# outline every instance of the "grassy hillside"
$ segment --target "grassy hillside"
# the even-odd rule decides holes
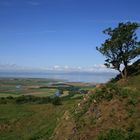
[[[140,93],[139,91],[127,88],[122,88],[116,85],[106,85],[97,89],[92,93],[90,95],[86,95],[82,101],[78,104],[68,113],[64,115],[57,128],[56,128],[52,139],[55,140],[59,139],[63,140],[67,139],[76,140],[127,140],[139,140],[140,136]]]
[[[57,83],[57,81],[53,80],[52,81],[47,79],[23,79],[25,78],[20,79],[10,78],[11,79],[6,78],[2,78],[1,80],[0,78],[0,140],[48,140],[52,135],[56,127],[59,123],[61,119],[62,116],[64,115],[65,111],[70,111],[81,99],[82,95],[76,92],[69,91],[64,87],[64,91],[62,95],[58,98],[54,96],[54,94],[58,89],[56,88],[60,88],[59,84],[53,88],[54,87],[48,88],[46,87],[50,86],[49,82],[52,82]],[[75,85],[74,83],[70,83],[73,84],[73,85],[71,89],[72,90],[77,89],[77,85],[80,88],[90,88],[92,87],[86,84]],[[21,85],[21,88],[16,88],[17,85]],[[42,87],[44,88],[39,88]]]
[[[18,140],[16,139],[23,140],[37,140],[41,139],[46,140],[51,136],[55,128],[61,117],[64,113],[67,109],[68,110],[73,107],[76,102],[78,99],[71,99],[64,101],[63,101],[61,105],[56,106],[51,104],[52,103],[45,104],[31,103],[17,104],[13,103],[1,104],[0,107],[0,139],[3,140]]]
[[[135,75],[137,76],[131,76],[127,79],[129,80],[123,85],[126,86],[140,91],[140,75]]]
[[[69,112],[65,112],[65,113],[56,129],[53,134],[52,140],[59,140],[59,139],[63,140],[67,139],[74,140],[140,140],[140,88],[139,83],[140,79],[139,66],[138,67],[139,60],[133,65],[129,67],[129,76],[127,81],[117,80],[118,77],[116,78],[114,83],[110,82],[107,84],[99,87],[92,91],[87,95]]]
[[[65,139],[72,140],[140,140],[140,93],[138,83],[140,76],[138,75],[136,76],[131,76],[126,84],[120,87],[120,83],[110,84],[103,85],[97,88],[90,89],[90,94],[81,95],[71,92],[61,96],[60,98],[62,102],[58,105],[53,105],[49,98],[49,97],[26,96],[12,97],[1,98],[0,103],[0,139],[3,140],[18,140],[16,139],[25,140],[67,140]]]
[[[74,91],[65,91],[63,95],[58,99],[55,100],[51,98],[54,91],[50,91],[45,88],[36,88],[37,84],[35,82],[35,88],[28,88],[29,92],[24,93],[26,88],[15,96],[17,94],[10,89],[8,93],[5,89],[5,93],[1,93],[0,104],[0,140],[18,140],[16,139],[25,140],[140,140],[140,89],[139,84],[140,78],[139,69],[133,71],[132,69],[130,70],[134,72],[129,73],[128,81],[124,81],[120,80],[116,82],[110,82],[106,84],[96,87],[96,88],[92,85],[77,85],[82,89],[88,89],[90,93],[86,94],[80,94]],[[6,94],[15,95],[12,97],[3,96]],[[1,84],[1,89],[5,86],[9,87],[4,83]],[[37,92],[41,93],[36,95]],[[29,85],[27,83],[26,87]]]

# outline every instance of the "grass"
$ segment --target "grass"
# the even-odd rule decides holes
[[[139,83],[140,79],[140,75],[135,76],[129,77],[127,84],[128,87],[135,89],[140,90],[140,84]]]
[[[61,105],[57,105],[58,103],[60,104],[57,100],[52,101],[52,102],[46,100],[51,96],[53,96],[57,89],[56,88],[52,89],[48,88],[35,88],[37,87],[35,86],[45,85],[45,86],[52,80],[32,79],[23,79],[25,78],[19,79],[21,78],[15,79],[9,79],[5,78],[7,79],[0,79],[0,102],[1,100],[0,109],[0,140],[49,140],[54,130],[58,124],[65,111],[71,110],[76,103],[81,99],[82,95],[74,95],[76,94],[69,95],[69,91],[64,91],[64,95],[63,93],[60,101],[61,101]],[[16,89],[16,85],[21,85],[24,86],[20,89]],[[31,88],[33,86],[34,86],[36,87]]]
[[[73,139],[84,139],[84,137],[88,137],[87,139],[91,140],[95,139],[100,140],[139,140],[140,136],[140,126],[139,128],[140,122],[139,117],[140,93],[139,91],[126,85],[125,87],[122,87],[116,84],[110,84],[110,83],[95,89],[92,94],[89,94],[85,100],[81,101],[79,105],[75,106],[71,112],[75,121],[77,132],[74,138],[70,138]],[[132,122],[134,124],[132,128],[132,125],[129,127]],[[132,132],[127,131],[128,127]],[[123,130],[118,130],[121,129]],[[104,133],[99,133],[102,132]]]
[[[56,82],[58,82],[58,80],[45,79],[31,78],[0,78],[0,97],[6,97],[11,96],[15,97],[23,95],[32,95],[40,97],[44,97],[51,96],[60,88],[59,85],[55,87],[52,87],[46,88],[48,86],[50,86],[49,83]],[[87,88],[87,84],[82,84],[83,85],[79,87],[81,88]],[[74,88],[79,88],[73,84],[72,90]],[[64,92],[66,93],[68,89],[64,89]],[[39,88],[41,87],[45,87],[45,88]],[[66,94],[62,95],[64,96],[68,94]],[[17,87],[19,86],[20,88]],[[64,88],[63,86],[62,88]]]
[[[58,82],[58,80],[45,79],[33,78],[0,78],[0,97],[14,96],[15,97],[27,94],[27,95],[31,94],[29,95],[35,94],[35,96],[50,96],[50,94],[54,93],[57,90],[55,89],[42,89],[38,87],[41,86],[48,85],[48,83],[53,82]],[[17,88],[17,86],[20,86],[20,88]],[[49,92],[49,95],[48,94]]]
[[[110,129],[108,132],[104,133],[103,132],[101,133],[100,134],[97,139],[98,140],[139,140],[140,136],[140,134],[130,131],[131,132],[126,132],[120,129]]]
[[[28,90],[14,91],[0,92],[0,97],[6,97],[10,96],[17,97],[23,95],[32,95],[42,97],[52,96],[56,91],[56,89],[28,89]]]
[[[12,104],[0,105],[0,139],[3,140],[14,140],[21,139],[19,140],[40,139],[48,140],[51,135],[52,135],[53,131],[57,124],[59,120],[65,111],[65,110],[69,110],[76,102],[76,100],[68,100],[61,103],[63,104],[59,106],[55,106],[51,104],[26,104],[20,105]]]
[[[82,135],[88,136],[88,134],[92,134],[91,136],[89,135],[89,139],[94,138],[100,140],[118,140],[116,139],[125,140],[138,140],[140,129],[139,112],[139,105],[140,93],[138,89],[138,84],[134,85],[132,82],[137,83],[139,77],[137,77],[137,80],[132,79],[136,77],[131,77],[131,81],[129,81],[123,88],[116,84],[107,84],[93,90],[94,87],[87,86],[79,87],[82,89],[89,90],[93,91],[93,94],[85,95],[81,94],[77,94],[77,91],[69,91],[64,90],[64,92],[60,97],[61,103],[57,102],[60,100],[55,100],[55,103],[48,101],[47,103],[47,98],[53,95],[56,89],[36,88],[26,88],[31,85],[30,80],[26,83],[24,78],[24,83],[27,84],[23,90],[19,90],[15,93],[11,88],[9,93],[9,91],[0,93],[0,97],[6,97],[10,95],[14,96],[16,98],[0,98],[3,102],[7,99],[7,104],[0,104],[0,140],[49,140],[57,126],[60,126],[60,130],[67,128],[69,126],[63,128],[62,125],[57,125],[62,122],[63,115],[66,111],[70,112],[75,124],[76,128],[76,139],[81,139],[84,137]],[[19,103],[16,102],[20,95],[28,95],[27,97],[23,96],[27,102]],[[40,80],[37,84],[44,84]],[[0,90],[4,83],[0,84]],[[4,84],[8,89],[8,85]],[[84,100],[80,99],[84,96]],[[42,101],[41,103],[37,101]]]
[[[125,137],[124,132],[120,130],[115,129],[111,129],[108,133],[102,133],[99,135],[97,140],[126,140]]]

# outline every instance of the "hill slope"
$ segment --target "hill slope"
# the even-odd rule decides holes
[[[98,88],[97,88],[89,94],[84,97],[70,112],[66,111],[61,119],[60,123],[55,130],[52,137],[53,140],[81,140],[140,140],[140,93],[139,89],[140,89],[139,85],[140,77],[138,64],[140,60],[133,65],[129,67],[129,77],[127,82],[122,86],[120,81],[116,83],[112,84],[109,83]]]

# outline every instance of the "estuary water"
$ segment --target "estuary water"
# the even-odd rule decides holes
[[[37,72],[32,73],[26,72],[28,73],[22,72],[0,72],[0,77],[6,77],[23,78],[44,78],[55,79],[59,79],[64,80],[70,82],[83,82],[90,83],[88,82],[93,83],[104,83],[108,81],[112,78],[116,76],[116,73],[91,73],[85,72],[79,73],[81,72],[64,73],[49,73],[51,72],[47,73]]]

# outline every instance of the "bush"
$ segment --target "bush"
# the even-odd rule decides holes
[[[20,104],[32,102],[36,102],[38,99],[39,98],[31,95],[27,95],[25,96],[24,94],[23,96],[17,97],[15,101],[16,103]]]
[[[131,93],[129,89],[121,89],[121,90],[118,95],[123,98],[127,98]]]
[[[99,134],[97,140],[140,140],[140,133],[128,131],[128,132],[123,131],[119,129],[111,129],[109,132],[105,133],[103,133]]]
[[[107,85],[102,87],[99,89],[97,89],[95,93],[91,98],[93,98],[97,100],[105,99],[110,101],[110,99],[111,101],[113,97],[117,95],[118,95],[118,94],[120,91],[119,87],[117,85],[113,84],[107,84]]]
[[[2,97],[1,99],[0,97],[0,104],[7,104],[7,100],[6,99]]]
[[[56,97],[52,98],[52,101],[51,101],[53,105],[61,105],[62,104],[61,101],[60,97],[54,96]]]
[[[135,97],[130,97],[128,100],[128,104],[131,105],[135,106],[138,102],[138,99]]]
[[[126,140],[140,140],[140,133],[134,132],[130,132],[130,134],[129,132]]]
[[[137,98],[139,95],[138,91],[137,91],[130,89],[126,88],[122,88],[119,86],[115,84],[106,84],[106,85],[100,88],[97,88],[94,94],[89,96],[93,99],[99,100],[99,101],[103,99],[109,100],[109,101],[113,99],[114,95],[115,96],[122,98],[127,98],[129,99],[128,104],[135,105],[138,103],[138,98]]]
[[[15,101],[15,102],[19,104],[30,103],[40,103],[41,104],[46,103],[50,103],[51,102],[51,98],[49,97],[38,97],[30,95],[26,95],[26,97],[24,94],[23,96],[17,97]]]
[[[11,100],[15,98],[13,96],[9,96],[8,95],[7,99]]]
[[[24,96],[14,97],[10,97],[12,96],[7,97],[3,98],[5,97],[0,98],[0,104],[14,103],[18,104],[33,103],[44,104],[51,103],[55,105],[60,105],[61,103],[61,99],[60,98],[56,96],[52,98],[50,97],[38,97],[30,95],[22,95]]]
[[[110,130],[110,131],[106,133],[102,133],[98,136],[98,140],[126,140],[124,134],[121,130],[113,129]]]

